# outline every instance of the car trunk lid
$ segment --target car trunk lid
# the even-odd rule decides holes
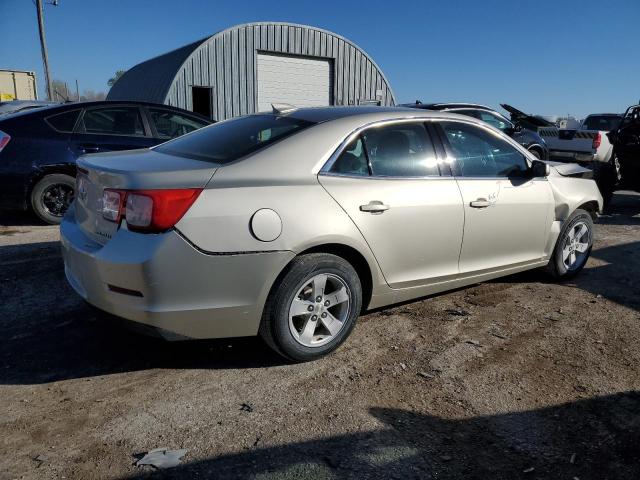
[[[76,181],[76,192],[75,210],[76,220],[82,230],[95,241],[104,245],[109,241],[119,228],[119,224],[105,219],[102,214],[103,193],[105,189],[144,190],[182,188],[204,188],[215,172],[217,166],[207,162],[164,154],[153,150],[145,149],[129,151],[82,156],[78,161],[78,173]]]

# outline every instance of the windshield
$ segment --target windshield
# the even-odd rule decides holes
[[[307,121],[284,116],[259,114],[237,118],[209,126],[155,147],[156,151],[169,154],[186,157],[218,164],[226,164],[266,147],[275,142],[292,135],[315,123]]]
[[[621,116],[615,115],[594,115],[586,118],[583,123],[583,129],[590,130],[597,130],[610,131],[616,129],[619,125],[621,120]]]

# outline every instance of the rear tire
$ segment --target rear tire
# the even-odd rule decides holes
[[[533,155],[533,156],[539,160],[543,159],[540,153],[537,149],[532,149],[528,151]]]
[[[552,255],[547,266],[547,271],[556,279],[563,280],[571,278],[578,274],[585,266],[590,255],[593,243],[593,221],[591,215],[586,211],[578,208],[565,222],[558,238]]]
[[[352,265],[342,258],[331,254],[314,253],[300,256],[294,259],[273,287],[266,304],[260,328],[260,334],[267,344],[281,355],[294,362],[303,362],[313,360],[325,355],[336,349],[349,335],[354,327],[362,307],[362,289],[359,277]]]
[[[32,191],[30,201],[32,208],[35,213],[42,221],[53,225],[61,223],[63,216],[73,199],[75,186],[75,181],[74,177],[64,174],[51,174],[45,176],[37,182]]]

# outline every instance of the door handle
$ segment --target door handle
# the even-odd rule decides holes
[[[380,201],[370,201],[369,204],[359,206],[360,211],[375,214],[380,214],[387,210],[389,210],[390,206],[384,204]]]
[[[470,202],[470,206],[474,208],[485,208],[490,206],[491,202],[483,198],[479,198],[479,199]]]

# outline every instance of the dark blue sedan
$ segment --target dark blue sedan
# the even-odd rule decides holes
[[[70,103],[13,114],[0,119],[0,209],[32,209],[43,221],[53,224],[60,222],[74,195],[76,160],[81,155],[99,152],[147,148],[213,123],[206,118],[194,113],[168,106],[138,102],[103,102]]]

